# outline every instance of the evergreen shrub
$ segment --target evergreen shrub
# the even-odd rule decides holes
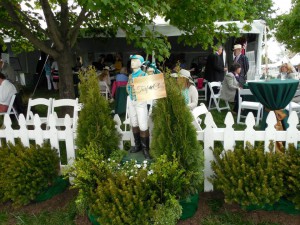
[[[99,146],[100,153],[103,154],[107,158],[114,151],[118,149],[120,137],[115,127],[115,123],[112,116],[108,101],[101,95],[99,87],[99,81],[95,69],[91,67],[84,71],[79,74],[80,82],[79,86],[80,96],[80,102],[83,103],[83,108],[80,113],[78,121],[76,144],[79,149],[83,149],[92,142]]]
[[[186,171],[180,167],[179,163],[176,158],[170,161],[164,155],[160,157],[154,162],[150,163],[145,160],[141,165],[134,161],[128,161],[121,165],[121,155],[117,154],[112,154],[116,157],[111,157],[107,159],[101,154],[95,145],[91,145],[84,149],[85,154],[74,162],[74,169],[71,174],[74,176],[74,188],[79,188],[79,195],[76,201],[80,209],[84,210],[88,208],[91,214],[97,217],[100,224],[152,224],[156,221],[163,220],[161,211],[157,211],[159,208],[170,215],[169,221],[176,221],[168,225],[176,224],[181,214],[181,208],[176,200],[182,191],[189,186],[190,177],[186,175]]]
[[[24,147],[19,141],[16,145],[8,144],[0,148],[0,196],[1,202],[12,201],[15,206],[25,205],[36,198],[36,196],[50,186],[58,175],[59,169],[59,159],[57,150],[51,148],[50,144],[44,144],[43,146],[33,145],[29,147]]]
[[[288,149],[285,153],[285,163],[283,171],[284,177],[284,181],[285,193],[286,197],[294,203],[296,209],[300,209],[300,157],[300,150],[295,149],[294,145],[290,145]]]
[[[182,215],[182,208],[179,202],[174,196],[170,196],[170,199],[165,202],[167,203],[163,204],[158,204],[155,209],[153,217],[153,224],[156,225],[168,225],[177,224],[178,218],[179,220],[181,213]]]
[[[215,160],[211,163],[214,174],[210,179],[216,189],[223,191],[225,198],[225,202],[231,203],[235,202],[240,204],[243,206],[255,205],[259,206],[263,206],[267,204],[272,205],[280,199],[284,194],[284,180],[282,171],[286,168],[283,167],[285,158],[283,154],[275,153],[271,150],[273,146],[270,146],[270,152],[264,152],[263,146],[254,147],[247,143],[245,148],[242,146],[236,146],[234,150],[227,151],[223,154],[220,154],[221,150],[217,148],[213,150]]]
[[[193,119],[190,111],[186,105],[180,88],[175,78],[169,76],[169,72],[166,73],[165,81],[167,97],[162,99],[158,99],[154,105],[152,114],[154,125],[150,151],[151,155],[156,159],[164,154],[167,156],[168,160],[172,160],[174,154],[182,168],[191,175],[190,185],[187,189],[182,190],[181,197],[183,198],[196,193],[201,189],[203,182],[203,170],[204,162],[203,147],[197,140],[196,131],[192,123]]]
[[[108,161],[106,165],[110,168],[107,176],[107,180],[99,180],[95,195],[95,202],[92,206],[91,210],[99,215],[99,224],[126,224],[131,225],[162,224],[175,225],[180,217],[182,211],[177,199],[182,190],[188,187],[190,178],[185,176],[185,171],[181,169],[177,160],[168,161],[166,156],[162,155],[157,161],[149,165],[146,159],[141,165],[132,160],[121,165],[114,161]]]

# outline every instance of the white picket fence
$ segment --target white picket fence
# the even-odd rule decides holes
[[[247,128],[242,131],[235,131],[232,127],[234,123],[234,118],[230,112],[227,113],[224,123],[226,128],[212,128],[215,123],[210,112],[207,112],[204,122],[206,128],[201,131],[197,131],[197,139],[204,142],[204,156],[205,160],[204,167],[204,191],[213,191],[213,185],[207,180],[213,173],[211,166],[211,162],[214,158],[211,148],[214,149],[214,141],[221,141],[225,150],[231,150],[234,148],[236,141],[243,141],[245,146],[247,141],[254,145],[256,141],[261,141],[265,143],[265,151],[269,151],[269,145],[270,141],[284,141],[286,144],[286,148],[289,144],[293,144],[296,146],[300,139],[300,133],[297,127],[299,120],[296,112],[292,112],[288,119],[289,128],[285,131],[277,131],[274,126],[277,122],[274,112],[270,112],[267,118],[267,128],[263,131],[258,131],[254,130],[255,123],[255,119],[252,113],[249,113],[246,119]],[[56,149],[60,152],[60,147],[59,142],[63,141],[65,145],[67,157],[67,164],[72,164],[75,158],[75,133],[72,127],[72,121],[69,115],[65,116],[65,130],[60,130],[56,128],[56,121],[54,115],[50,115],[49,122],[49,129],[45,130],[41,130],[41,122],[38,115],[34,115],[34,129],[31,130],[26,127],[25,119],[22,113],[19,117],[19,129],[12,129],[10,117],[5,114],[4,121],[5,129],[0,129],[0,145],[3,138],[7,142],[15,143],[15,139],[19,138],[25,146],[29,146],[30,141],[34,141],[35,144],[42,145],[45,140],[49,140],[52,147]],[[122,131],[121,126],[121,121],[115,118],[117,130],[121,133],[122,137],[121,141],[119,145],[122,149],[123,145],[123,141],[132,140],[132,136],[129,131]]]
[[[45,130],[41,129],[41,122],[40,118],[36,113],[34,116],[34,129],[27,129],[25,118],[23,114],[19,114],[19,129],[12,129],[12,123],[9,115],[5,114],[4,119],[4,128],[0,130],[0,146],[3,139],[8,143],[9,142],[15,144],[16,139],[20,139],[24,146],[28,147],[30,145],[30,141],[34,141],[35,145],[43,145],[44,141],[49,140],[51,147],[57,149],[60,157],[60,146],[59,142],[62,141],[65,143],[65,146],[67,158],[67,164],[71,164],[74,160],[75,156],[75,146],[74,142],[75,138],[75,133],[72,127],[72,120],[68,114],[65,117],[64,123],[65,127],[62,131],[56,128],[56,117],[51,114],[48,123],[49,129]],[[61,168],[64,166],[60,161]]]
[[[223,142],[224,151],[233,150],[236,141],[243,141],[245,147],[246,142],[250,142],[250,144],[254,145],[256,141],[260,141],[264,142],[264,146],[265,152],[269,152],[269,147],[270,141],[284,141],[287,148],[289,144],[294,144],[297,148],[297,144],[300,139],[300,133],[296,126],[299,122],[297,113],[293,111],[288,119],[289,128],[285,131],[278,131],[275,129],[275,125],[277,122],[274,112],[270,112],[268,116],[266,122],[268,127],[263,131],[258,131],[254,130],[255,123],[255,119],[251,111],[247,116],[245,124],[247,126],[245,130],[241,131],[235,131],[232,127],[234,123],[234,119],[230,111],[227,114],[224,123],[226,127],[224,128],[212,128],[211,124],[214,124],[213,118],[210,112],[206,114],[204,122],[206,126],[206,129],[202,131],[197,131],[197,139],[204,142],[204,156],[205,160],[204,167],[204,192],[213,191],[213,185],[207,180],[213,173],[211,166],[211,162],[214,158],[211,148],[214,149],[214,141],[219,141]]]

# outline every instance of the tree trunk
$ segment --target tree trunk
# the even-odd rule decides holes
[[[73,76],[72,68],[73,64],[73,59],[71,49],[65,48],[60,54],[60,56],[56,59],[58,64],[59,72],[59,92],[60,98],[67,98],[74,99],[75,97],[74,91]]]

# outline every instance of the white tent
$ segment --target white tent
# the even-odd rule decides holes
[[[297,53],[290,61],[291,64],[295,66],[300,64],[300,53]]]
[[[234,23],[238,27],[241,34],[258,34],[258,39],[257,49],[255,49],[256,54],[254,54],[256,57],[255,62],[256,66],[253,72],[254,72],[252,79],[254,79],[254,74],[259,74],[260,72],[261,65],[262,43],[266,27],[266,22],[262,20],[255,20],[250,24],[252,28],[248,31],[247,31],[243,28],[250,23],[237,21],[219,22],[215,22],[216,27],[221,26],[227,26],[230,24]],[[158,23],[151,25],[147,26],[152,30],[154,30],[166,36],[179,36],[184,33],[184,32],[164,21],[160,20]],[[126,33],[123,30],[119,29],[117,33],[117,37],[126,37]],[[249,79],[251,79],[250,76]]]

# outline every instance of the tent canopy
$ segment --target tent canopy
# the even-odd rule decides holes
[[[297,53],[290,61],[291,64],[294,65],[299,65],[300,63],[300,53]]]
[[[251,29],[250,31],[246,31],[243,29],[245,25],[249,25],[250,24],[246,22],[233,21],[223,22],[215,22],[216,27],[221,26],[221,25],[225,26],[229,24],[235,23],[239,29],[241,34],[242,33],[243,33],[263,34],[266,25],[264,20],[254,20],[250,25],[251,25]],[[173,26],[168,23],[167,23],[158,22],[153,25],[148,25],[149,30],[154,30],[166,36],[179,36],[184,33],[184,32]],[[116,36],[119,37],[126,37],[126,33],[123,30],[119,29]]]

